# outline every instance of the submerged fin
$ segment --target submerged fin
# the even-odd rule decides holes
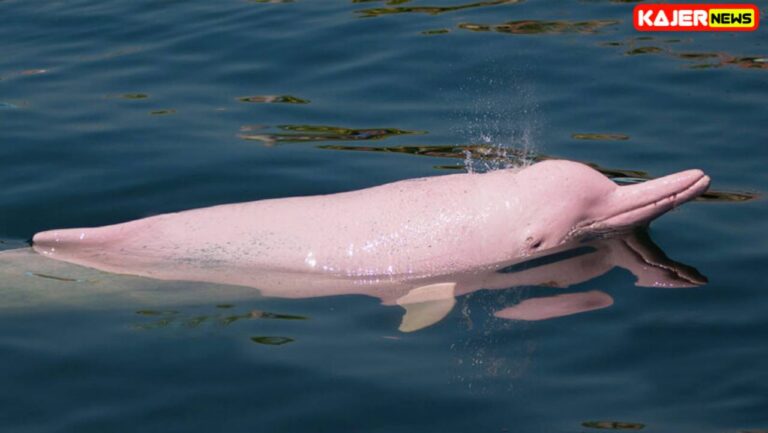
[[[430,326],[438,322],[448,315],[453,308],[456,302],[454,295],[454,291],[456,283],[441,283],[415,288],[396,301],[398,305],[402,306],[406,311],[402,319],[399,329],[402,332],[413,332]]]

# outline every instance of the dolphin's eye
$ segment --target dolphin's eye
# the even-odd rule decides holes
[[[541,246],[542,242],[543,241],[539,240],[537,241],[530,246],[534,249],[538,249]]]

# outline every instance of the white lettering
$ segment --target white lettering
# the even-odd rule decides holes
[[[693,26],[707,26],[707,19],[708,15],[706,11],[702,10],[696,10],[694,11],[693,22]]]
[[[644,11],[640,10],[638,16],[639,14],[639,26],[652,26],[652,23],[650,18],[653,12],[654,11],[648,10],[650,11]]]
[[[654,26],[659,27],[665,27],[669,25],[669,21],[667,16],[666,15],[663,10],[660,10],[655,19],[653,23]]]
[[[693,10],[680,10],[678,16],[678,25],[680,26],[684,26],[688,27],[692,25]]]

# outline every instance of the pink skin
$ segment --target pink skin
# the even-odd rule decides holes
[[[253,286],[248,275],[257,270],[280,272],[323,274],[340,278],[385,278],[405,280],[465,272],[536,255],[583,236],[645,224],[669,210],[705,192],[710,179],[698,170],[689,170],[636,185],[620,187],[586,165],[568,161],[545,161],[521,170],[505,170],[482,174],[460,174],[408,180],[357,191],[329,195],[278,199],[226,205],[167,214],[105,227],[55,230],[35,234],[33,241],[34,249],[47,257],[107,271],[168,279],[210,281]]]

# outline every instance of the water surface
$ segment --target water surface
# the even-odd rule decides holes
[[[36,232],[48,228],[102,225],[172,211],[240,201],[345,191],[407,178],[445,174],[457,170],[498,168],[521,154],[527,159],[559,157],[594,163],[618,181],[632,182],[696,166],[712,176],[714,190],[742,194],[687,205],[654,223],[649,234],[669,257],[696,268],[710,282],[690,289],[636,288],[631,273],[617,269],[566,290],[535,286],[465,295],[446,319],[417,333],[398,333],[402,310],[362,296],[289,300],[242,296],[230,300],[214,287],[189,286],[194,296],[182,296],[184,284],[152,286],[180,295],[152,305],[127,298],[69,295],[73,282],[29,274],[29,281],[45,280],[47,290],[24,299],[20,283],[0,282],[0,429],[15,432],[189,431],[580,432],[620,429],[653,432],[735,432],[768,430],[768,309],[764,273],[768,216],[764,200],[751,197],[767,190],[768,50],[763,27],[754,33],[637,34],[631,27],[632,2],[592,1],[567,2],[435,0],[345,1],[34,1],[0,1],[0,231],[1,247],[19,247]],[[614,299],[612,307],[544,321],[508,321],[491,313],[529,298],[602,289]]]

